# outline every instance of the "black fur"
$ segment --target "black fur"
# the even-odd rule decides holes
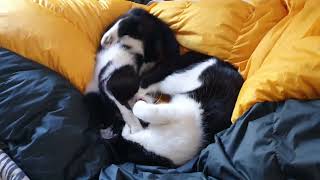
[[[157,63],[152,69],[144,73],[140,82],[140,86],[143,88],[147,88],[150,85],[161,81],[169,75],[175,72],[182,70],[182,71],[192,67],[191,65],[202,62],[210,58],[210,56],[209,56],[194,52],[189,52],[181,56],[177,56],[171,61],[165,61]]]
[[[139,76],[137,76],[135,71],[133,67],[127,65],[114,72],[106,84],[106,85],[108,89],[112,94],[121,104],[126,105],[127,105],[128,100],[133,97],[138,90],[139,88]]]
[[[128,100],[136,93],[139,87],[145,88],[164,79],[169,75],[176,72],[183,71],[193,67],[193,65],[210,59],[211,57],[200,53],[190,52],[184,55],[180,56],[179,51],[179,46],[174,34],[168,26],[160,20],[142,9],[134,9],[119,18],[124,18],[119,25],[118,36],[122,36],[127,35],[141,40],[144,45],[144,56],[136,53],[136,63],[140,68],[143,63],[152,62],[156,64],[152,69],[146,72],[140,78],[132,66],[124,66],[117,70],[111,75],[106,84],[102,82],[100,85],[106,85],[108,89],[121,104],[126,105]],[[202,107],[205,112],[203,122],[204,130],[207,134],[205,145],[212,142],[214,134],[229,127],[231,114],[240,89],[244,80],[233,66],[228,63],[219,60],[218,63],[208,68],[201,74],[200,79],[204,82],[203,86],[187,94],[202,104]],[[144,164],[170,166],[174,164],[168,159],[159,156],[151,152],[146,151],[141,145],[125,140],[120,136],[124,123],[116,106],[108,97],[104,91],[105,87],[100,87],[100,92],[86,95],[85,100],[89,105],[95,125],[102,123],[106,128],[112,124],[114,132],[118,135],[110,141],[114,146],[121,157],[119,163],[129,161]],[[130,46],[124,44],[124,48],[131,50]],[[103,73],[104,69],[99,73]]]
[[[227,128],[231,125],[231,117],[234,106],[243,83],[243,78],[232,65],[226,62],[218,60],[215,65],[211,66],[207,69],[201,74],[200,78],[203,83],[201,87],[187,94],[192,97],[192,98],[201,103],[203,110],[204,108],[203,124],[204,132],[206,132],[206,136],[205,140],[208,140],[204,145],[206,146],[207,144],[212,143],[214,139],[213,136],[217,133]]]
[[[179,45],[172,30],[163,22],[159,19],[144,10],[135,8],[131,10],[125,15],[120,18],[126,17],[119,25],[119,36],[128,35],[137,39],[142,39],[144,46],[144,58],[145,62],[158,62],[169,61],[173,58],[179,56]]]
[[[191,97],[201,104],[204,111],[203,124],[204,132],[206,132],[207,138],[206,137],[207,142],[205,145],[214,141],[213,135],[227,128],[231,125],[230,121],[233,109],[243,82],[242,76],[238,73],[236,68],[227,62],[222,61],[217,58],[205,55],[195,52],[189,52],[170,62],[160,63],[144,75],[144,88],[148,87],[148,85],[159,82],[171,74],[191,69],[195,64],[206,61],[211,58],[217,59],[217,63],[214,65],[207,68],[200,76],[200,80],[204,83],[201,87],[193,91],[186,93]]]
[[[112,73],[112,74],[106,83],[100,82],[99,92],[91,93],[86,94],[84,98],[90,112],[92,121],[90,126],[98,128],[105,128],[112,125],[112,129],[116,135],[113,139],[109,139],[108,141],[113,144],[120,156],[121,157],[119,163],[121,163],[129,161],[143,164],[171,166],[173,163],[169,160],[147,151],[139,144],[125,140],[121,137],[121,133],[124,123],[118,109],[113,101],[108,98],[103,86],[106,85],[107,88],[112,94],[121,104],[126,105],[128,100],[136,93],[140,84],[138,73],[130,66],[124,66]],[[136,63],[139,70],[143,63],[154,62],[154,63],[165,62],[170,62],[179,56],[179,45],[174,34],[168,26],[160,20],[142,9],[132,9],[108,26],[103,34],[104,34],[120,19],[124,19],[119,23],[118,36],[121,37],[127,35],[141,40],[144,45],[144,55],[139,54],[135,54]],[[103,79],[101,77],[110,65],[108,63],[100,72],[99,79]],[[132,48],[128,45],[122,45],[122,47],[128,50]],[[145,127],[149,124],[142,121],[141,122],[142,126]],[[97,51],[101,51],[104,48],[100,45]]]

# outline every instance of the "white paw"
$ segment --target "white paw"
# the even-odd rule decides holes
[[[141,101],[141,100],[137,102],[134,105],[132,110],[134,115],[140,119],[143,120],[145,119],[146,113],[148,110],[148,105],[145,101]]]

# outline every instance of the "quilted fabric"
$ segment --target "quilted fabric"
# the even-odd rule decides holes
[[[155,3],[148,7],[122,0],[83,1],[61,0],[36,0],[32,1],[26,0],[2,0],[0,6],[0,36],[0,45],[49,67],[67,77],[78,89],[83,90],[90,79],[94,64],[95,53],[102,31],[116,18],[133,7],[143,7],[169,24],[172,29],[177,33],[177,38],[183,47],[219,57],[230,61],[242,67],[263,36],[284,14],[284,8],[280,6],[278,0],[264,1],[265,6],[269,7],[268,13],[265,8],[237,0],[224,0],[180,1]]]
[[[247,61],[258,44],[265,34],[281,19],[287,14],[286,10],[279,0],[261,0],[257,2],[248,3],[240,0],[203,0],[199,1],[170,1],[162,2],[151,8],[150,12],[165,21],[176,32],[178,41],[184,47],[189,49],[221,58],[230,62],[238,66],[242,70],[244,69]]]
[[[133,7],[133,3],[128,1],[114,0],[107,0],[95,1],[85,0],[81,1],[65,0],[0,0],[0,46],[11,50],[36,61],[62,74],[66,77],[79,89],[83,91],[87,83],[90,79],[94,66],[94,59],[100,36],[106,25],[110,24],[113,20],[126,11]]]
[[[320,12],[318,0],[285,0],[284,4],[288,10],[288,15],[278,22],[262,40],[251,56],[244,72],[244,75],[247,79],[242,88],[235,107],[232,120],[234,121],[251,107],[258,102],[273,101],[279,101],[287,99],[315,99],[320,97]]]
[[[175,31],[178,40],[182,47],[219,57],[228,61],[239,67],[240,71],[246,80],[238,98],[232,118],[233,122],[257,102],[272,101],[279,101],[290,98],[303,99],[319,98],[320,90],[319,81],[319,26],[320,12],[318,6],[318,0],[232,0],[170,1],[154,3],[149,6],[145,6],[122,0],[103,0],[97,1],[83,0],[79,1],[67,0],[1,0],[0,5],[0,46],[11,50],[47,66],[68,78],[82,92],[90,79],[94,65],[95,52],[98,46],[99,39],[104,28],[116,18],[133,7],[143,7],[166,22]]]
[[[48,69],[9,51],[0,48],[0,148],[11,157],[17,166],[4,154],[0,152],[1,179],[26,178],[16,167],[20,167],[31,180],[64,180],[87,179],[115,180],[132,179],[155,180],[208,179],[212,180],[225,179],[235,179],[239,180],[250,179],[270,179],[274,180],[293,179],[320,179],[319,155],[320,149],[320,125],[319,116],[320,100],[307,101],[289,100],[278,103],[274,102],[258,103],[243,115],[234,125],[215,136],[215,143],[209,145],[197,156],[182,166],[175,168],[142,165],[130,163],[118,164],[120,155],[109,142],[100,139],[99,131],[90,127],[91,118],[79,92],[74,89],[65,79]]]

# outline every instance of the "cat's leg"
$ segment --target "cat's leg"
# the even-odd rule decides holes
[[[105,109],[110,110],[108,109],[112,109],[112,107],[110,107],[108,103],[104,102],[102,97],[99,91],[98,82],[97,78],[93,76],[93,78],[89,83],[86,88],[85,93],[83,97],[83,100],[89,112],[90,116],[89,126],[92,127],[107,127],[112,124],[112,121],[106,121],[106,119],[113,119],[114,114],[110,111],[106,111]]]
[[[136,98],[142,97],[149,93],[159,92],[165,94],[172,95],[186,93],[194,90],[200,87],[203,83],[200,79],[199,77],[204,70],[205,70],[215,62],[213,61],[206,61],[193,66],[195,67],[174,73],[173,73],[167,76],[162,80],[156,83],[152,84],[145,88],[141,86],[136,94]]]
[[[199,82],[199,77],[202,72],[210,66],[215,63],[210,57],[199,53],[191,52],[181,56],[176,56],[164,62],[160,63],[146,73],[142,74],[142,78],[140,84],[140,91],[142,95],[144,93],[142,92],[159,91],[159,89],[162,93],[169,94],[178,94],[187,92],[193,90],[198,87],[201,82]],[[195,65],[191,68],[186,68],[191,65]]]
[[[133,113],[133,112],[126,107],[120,104],[117,105],[122,115],[125,122],[130,128],[131,133],[135,133],[138,132],[143,129],[142,125],[141,125],[139,120],[138,119]]]
[[[140,87],[144,89],[145,89],[154,84],[158,83],[163,80],[169,75],[173,73],[173,68],[172,70],[171,64],[166,63],[164,64],[159,64],[154,67],[146,73],[142,74],[142,77],[140,83]]]
[[[168,118],[169,114],[172,114],[172,111],[175,111],[173,107],[170,106],[172,105],[165,105],[165,107],[160,107],[160,105],[153,104],[149,104],[144,101],[138,101],[133,107],[133,114],[140,119],[146,122],[153,124],[168,124],[170,119]]]
[[[130,79],[128,76],[122,76],[125,79],[119,80],[119,78],[121,78],[121,68],[119,71],[115,71],[112,75],[108,80],[103,80],[100,87],[102,92],[104,92],[106,97],[112,101],[117,107],[121,114],[124,122],[130,127],[131,133],[134,133],[139,131],[143,129],[141,124],[139,120],[135,117],[130,109],[123,104],[126,100],[128,95],[133,96],[134,92],[131,94],[127,94],[137,90],[131,89],[135,84],[136,81],[135,74],[130,74],[131,72],[128,74],[132,75]],[[124,80],[129,80],[131,81],[129,84]],[[119,95],[119,91],[122,92],[123,95]],[[119,96],[118,97],[117,99],[115,95]],[[130,91],[125,91],[124,89],[128,90]],[[105,83],[107,82],[108,84]]]
[[[200,115],[199,111],[200,107],[200,105],[192,100],[187,100],[181,99],[181,101],[179,102],[173,100],[173,102],[171,103],[159,104],[150,104],[143,101],[139,101],[134,105],[133,110],[133,114],[143,121],[148,122],[151,124],[165,124],[169,123],[173,121],[184,120],[198,118]]]
[[[83,101],[86,106],[90,116],[89,127],[94,127],[105,126],[104,124],[107,122],[104,122],[106,117],[105,114],[107,113],[102,109],[106,107],[101,99],[101,98],[100,94],[92,92],[88,93],[83,96]],[[111,122],[110,123],[111,125]]]
[[[128,124],[125,124],[125,125],[122,130],[122,135],[121,133],[122,137],[128,137],[131,133],[130,126],[129,128]]]
[[[163,80],[156,83],[150,85],[146,88],[144,88],[140,87],[137,93],[135,94],[134,99],[136,101],[140,99],[142,99],[143,100],[145,96],[149,93],[156,93],[158,92],[163,94],[172,95],[181,94],[189,92],[194,90],[198,88],[202,85],[203,81],[202,83],[198,78],[199,74],[194,74],[191,72],[190,74],[187,70],[186,72],[179,73],[175,73],[168,76]]]
[[[171,67],[170,69],[170,64],[166,65],[167,64],[158,64],[146,73],[143,74],[141,79],[140,82],[140,86],[137,92],[133,98],[133,102],[137,102],[140,99],[144,99],[145,95],[148,93],[154,93],[159,91],[159,86],[161,81],[162,81],[169,75],[173,72],[172,69]]]
[[[123,105],[112,96],[109,95],[109,97],[111,97],[114,103],[115,103],[119,110],[125,122],[130,128],[131,133],[135,133],[143,129],[142,125],[141,125],[139,120],[138,119],[133,113],[132,111],[125,106]]]

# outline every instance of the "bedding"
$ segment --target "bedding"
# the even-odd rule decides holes
[[[117,179],[271,179],[320,179],[320,173],[318,152],[320,151],[320,122],[318,118],[320,114],[320,100],[305,101],[293,100],[288,100],[281,102],[271,102],[257,103],[229,128],[215,136],[215,143],[208,146],[196,157],[184,165],[173,169],[162,167],[140,165],[131,163],[117,164],[118,156],[111,145],[107,142],[99,138],[98,131],[90,127],[90,115],[82,99],[81,93],[73,87],[69,81],[51,70],[5,49],[0,49],[0,141],[4,144],[0,147],[8,154],[30,179]],[[0,160],[0,165],[4,162]]]
[[[320,32],[318,0],[227,0],[175,1],[154,3],[148,6],[122,0],[79,1],[59,0],[0,0],[0,134],[1,148],[30,179],[194,179],[320,179],[319,157],[318,153],[320,149],[319,137],[320,123],[318,119],[320,102],[319,75],[320,69],[319,38]],[[117,164],[118,156],[111,145],[100,139],[98,131],[91,126],[92,120],[87,108],[82,101],[82,93],[91,76],[94,64],[95,53],[101,33],[105,27],[124,12],[134,7],[142,7],[163,20],[174,30],[183,50],[195,50],[227,60],[237,66],[246,80],[237,101],[232,120],[234,124],[229,128],[215,136],[216,142],[203,150],[201,154],[186,164],[175,169],[168,169],[163,167],[145,166],[131,163]],[[8,174],[5,166],[1,166],[7,162],[0,159],[0,168],[1,176]]]
[[[134,7],[141,7],[158,17],[168,24],[176,34],[177,38],[183,49],[189,49],[214,56],[228,61],[239,67],[241,72],[245,70],[247,62],[253,52],[268,31],[287,15],[287,7],[279,0],[256,0],[256,2],[248,3],[244,1],[236,0],[166,1],[151,4],[147,6],[124,0],[112,0],[90,1],[50,0],[35,1],[25,0],[1,0],[0,5],[0,42],[1,46],[42,64],[64,75],[78,89],[83,92],[92,75],[96,50],[104,28],[122,14]],[[255,96],[250,98],[255,101]]]
[[[89,130],[89,114],[82,102],[82,95],[66,80],[51,70],[6,50],[1,48],[0,54],[0,141],[7,145],[2,148],[31,179],[73,179],[73,177],[89,176],[95,174],[101,170],[95,167],[103,163],[107,155],[104,145],[98,143],[97,134]]]
[[[96,50],[98,46],[100,37],[105,27],[122,14],[132,8],[137,7],[144,8],[164,21],[175,31],[177,39],[184,50],[193,50],[218,57],[232,63],[238,67],[246,81],[241,91],[231,118],[233,123],[251,107],[258,102],[273,102],[292,98],[304,100],[318,98],[320,97],[319,80],[319,19],[318,0],[235,0],[165,1],[152,4],[148,6],[129,1],[119,0],[86,1],[52,0],[35,1],[25,0],[1,0],[0,5],[0,45],[3,47],[42,64],[65,76],[79,90],[83,92],[92,75]]]
[[[82,95],[64,78],[45,67],[4,49],[0,49],[0,140],[4,143],[1,147],[31,179],[151,179],[179,179],[183,178],[238,179],[314,179],[320,178],[319,164],[320,160],[318,153],[320,149],[320,122],[318,118],[320,114],[320,100],[307,101],[289,100],[277,103],[273,102],[258,103],[248,111],[231,127],[215,136],[216,143],[210,145],[201,152],[201,154],[182,166],[175,169],[169,169],[161,167],[139,165],[130,163],[118,164],[117,154],[109,143],[100,139],[97,130],[90,128],[90,116],[82,100]],[[0,160],[0,164],[4,162]]]
[[[3,180],[29,180],[29,179],[25,174],[15,163],[3,150],[0,150],[0,161],[1,159],[0,167],[1,171],[0,172],[0,179]]]

